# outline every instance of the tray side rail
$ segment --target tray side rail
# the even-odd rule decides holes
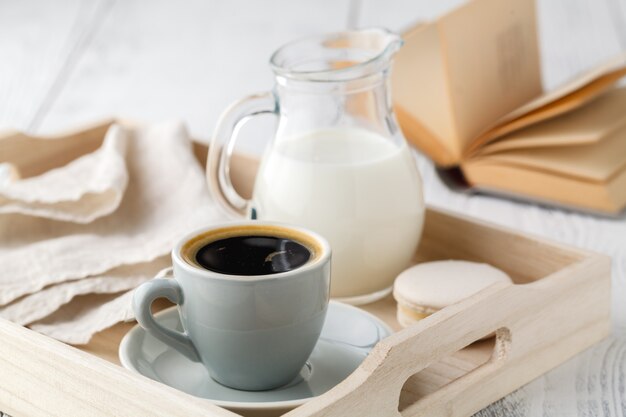
[[[285,415],[290,417],[333,416],[357,415],[362,416],[469,416],[606,337],[610,331],[610,259],[601,255],[591,256],[534,283],[522,285],[496,284],[461,302],[446,308],[391,336],[379,343],[360,367],[346,380],[322,396]],[[400,393],[406,381],[419,371],[496,331],[496,342],[492,356],[486,363],[451,381],[440,389],[421,398],[400,412],[398,408]]]
[[[175,417],[201,416],[210,417],[238,417],[238,415],[203,400],[158,383],[94,356],[0,318],[0,410],[12,416],[44,417],[55,416],[89,416],[98,417],[123,416],[134,417],[164,415]]]

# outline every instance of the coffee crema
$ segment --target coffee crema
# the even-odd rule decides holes
[[[316,241],[311,237],[300,232],[278,227],[256,226],[239,227],[219,229],[194,237],[183,246],[182,251],[183,258],[191,265],[215,272],[230,275],[249,276],[268,275],[286,272],[299,268],[319,257],[320,249]]]

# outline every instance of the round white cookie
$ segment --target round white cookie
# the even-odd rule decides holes
[[[393,294],[398,304],[398,310],[397,314],[399,323],[405,327],[447,306],[467,298],[494,283],[499,282],[513,283],[511,278],[504,272],[488,264],[456,260],[446,260],[421,263],[402,272],[395,280]]]

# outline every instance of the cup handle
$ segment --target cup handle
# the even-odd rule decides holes
[[[183,294],[180,286],[176,280],[163,278],[156,278],[142,284],[134,291],[133,300],[133,308],[138,322],[147,332],[159,340],[177,350],[189,359],[195,362],[200,362],[200,358],[196,349],[188,335],[183,333],[166,328],[161,325],[155,320],[150,308],[154,300],[163,297],[176,304],[181,305],[183,298]]]
[[[241,196],[233,187],[230,176],[230,161],[238,133],[243,124],[252,116],[263,114],[278,114],[278,102],[273,92],[267,92],[250,96],[236,102],[226,109],[220,118],[209,146],[206,173],[210,191],[231,216],[236,217],[246,216],[250,201]],[[252,218],[256,218],[255,213],[251,213]]]

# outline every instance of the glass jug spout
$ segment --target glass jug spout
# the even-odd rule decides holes
[[[377,134],[400,147],[404,142],[394,117],[390,94],[389,77],[393,56],[403,44],[401,37],[385,29],[372,28],[359,30],[333,33],[301,39],[287,44],[274,53],[270,60],[276,79],[274,91],[279,104],[280,118],[273,145],[307,133],[332,128],[345,132],[347,128],[352,128],[353,136],[360,136],[355,129]]]
[[[382,28],[371,28],[359,30],[333,33],[323,36],[319,36],[301,39],[287,44],[275,52],[270,59],[271,66],[277,77],[307,81],[347,81],[362,78],[385,70],[389,65],[394,54],[399,50],[403,43],[402,38],[394,33]]]

